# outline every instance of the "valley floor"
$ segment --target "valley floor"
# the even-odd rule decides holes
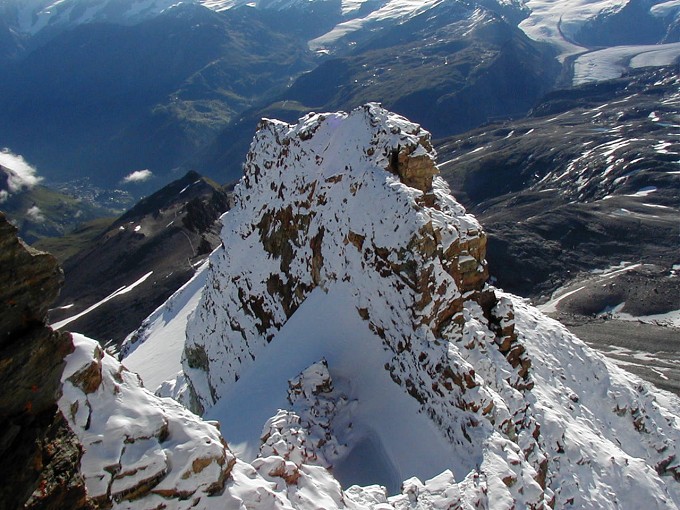
[[[595,318],[557,312],[549,315],[561,322],[574,334],[591,346],[604,354],[618,365],[663,389],[680,395],[680,328],[625,320]]]

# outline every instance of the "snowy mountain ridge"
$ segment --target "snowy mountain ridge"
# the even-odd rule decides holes
[[[257,356],[257,342],[269,341],[315,287],[325,288],[336,281],[348,282],[370,264],[379,264],[381,275],[368,292],[365,281],[357,285],[356,295],[375,293],[391,270],[402,269],[387,300],[409,311],[416,304],[419,312],[413,319],[414,326],[431,321],[442,310],[447,310],[438,327],[462,309],[462,292],[477,292],[485,279],[484,240],[479,224],[450,198],[443,182],[432,178],[437,173],[428,134],[416,125],[390,115],[373,104],[346,114],[310,115],[295,126],[264,120],[249,152],[243,185],[235,192],[244,209],[226,217],[223,238],[239,237],[245,241],[244,253],[230,250],[215,256],[212,263],[228,269],[244,257],[255,262],[247,272],[233,276],[239,285],[226,291],[241,292],[225,303],[222,289],[225,278],[213,270],[204,302],[189,330],[187,353],[207,349],[208,358],[232,362],[231,352],[209,352],[218,346],[203,332],[212,331],[224,320],[215,310],[224,309],[234,332],[243,331],[230,340],[228,347],[244,353],[243,368],[247,367],[249,354]],[[428,269],[437,274],[448,271],[467,280],[441,303],[436,296],[425,295],[420,303],[403,301],[404,286],[425,292],[430,276],[418,272],[409,252],[423,251],[428,256],[464,251],[461,263]],[[239,375],[240,367],[219,366],[220,381],[209,381],[206,389],[196,377],[195,392],[202,405],[213,405],[223,382]],[[407,318],[383,317],[366,302],[366,315],[375,331],[389,330]],[[313,160],[315,165],[311,179],[294,170],[298,165],[293,162]],[[230,301],[249,302],[244,314],[231,317]],[[350,207],[356,214],[341,216],[342,207]],[[454,290],[453,276],[442,283]],[[184,371],[194,374],[192,363],[188,360]],[[437,210],[430,210],[424,203],[436,202]],[[243,217],[254,217],[256,221],[249,226]],[[263,338],[250,340],[250,334]],[[390,167],[395,174],[384,173]],[[405,346],[409,339],[399,339]],[[404,215],[403,222],[393,223]],[[280,173],[268,169],[281,168]]]
[[[517,25],[531,39],[551,45],[561,63],[569,63],[572,58],[576,60],[575,84],[618,77],[628,68],[669,65],[677,61],[680,51],[678,28],[680,20],[680,2],[676,0],[653,0],[644,4],[633,0],[486,0],[476,4],[465,4],[469,8],[495,12],[513,25]],[[322,0],[89,0],[32,0],[28,2],[6,0],[0,7],[0,12],[14,32],[30,36],[42,32],[55,33],[83,23],[102,22],[133,25],[174,8],[191,5],[219,12],[237,9],[296,11],[302,16],[306,10],[314,11],[319,7],[324,13],[319,19],[330,28],[324,33],[315,33],[308,42],[309,49],[323,54],[346,52],[359,42],[366,40],[383,29],[389,29],[424,14],[431,13],[450,2],[442,0],[383,0],[376,2],[361,0],[343,0],[335,3]],[[475,10],[473,22],[484,24],[483,16]]]
[[[184,2],[173,0],[121,0],[35,0],[25,1],[8,0],[0,7],[4,7],[6,16],[13,15],[16,21],[16,27],[19,32],[34,35],[42,30],[62,26],[68,26],[96,22],[108,22],[126,24],[134,24],[159,14],[170,8],[175,7],[183,3],[196,3],[192,1]]]
[[[182,364],[165,367],[169,379],[182,367],[184,374],[174,383],[162,385],[161,393],[178,395],[209,419],[216,420],[243,470],[249,465],[286,494],[293,508],[310,508],[308,497],[325,508],[638,508],[642,505],[676,509],[680,503],[677,447],[680,436],[679,399],[656,390],[605,361],[558,324],[521,301],[486,284],[484,236],[477,222],[458,205],[437,173],[427,131],[371,103],[349,113],[311,114],[295,125],[263,120],[251,147],[235,207],[223,217],[223,246],[212,254],[203,290],[192,284],[173,298],[174,310],[160,308],[135,353],[175,343],[179,328],[173,316],[187,317],[186,303],[199,303],[188,323]],[[146,371],[159,381],[154,360],[136,358],[133,365],[144,379]]]

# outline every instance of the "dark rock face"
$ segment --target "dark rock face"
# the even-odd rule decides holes
[[[117,349],[132,329],[142,321],[194,275],[195,268],[219,243],[220,215],[229,209],[229,191],[194,172],[188,172],[185,176],[169,184],[141,201],[105,229],[75,254],[64,262],[66,281],[58,301],[50,313],[50,321],[57,329],[62,326],[98,340],[112,350]],[[114,293],[123,286],[129,286],[150,272],[150,277],[130,292],[118,295],[65,326],[59,322],[75,316]]]
[[[60,380],[64,365],[64,357],[74,349],[69,334],[55,332],[46,326],[47,309],[57,295],[64,277],[53,256],[30,249],[16,237],[16,230],[0,212],[0,301],[2,308],[0,319],[0,383],[5,390],[0,396],[0,455],[4,459],[0,466],[0,508],[58,509],[63,508],[90,508],[83,480],[78,471],[82,452],[79,443],[56,406],[60,393]]]
[[[3,347],[12,341],[13,337],[23,335],[32,328],[45,322],[49,305],[56,299],[63,280],[63,275],[55,260],[51,255],[38,252],[23,244],[16,236],[16,228],[6,220],[4,214],[0,214],[0,281],[4,282],[0,290],[0,301],[3,307],[3,312],[0,316],[0,341]]]

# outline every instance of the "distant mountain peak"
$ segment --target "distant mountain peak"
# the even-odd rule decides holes
[[[172,8],[185,4],[192,4],[201,5],[195,0],[189,0],[185,2],[174,0],[34,0],[27,1],[20,0],[7,0],[4,6],[5,16],[14,18],[14,24],[20,32],[34,35],[43,30],[94,22],[109,22],[125,24],[134,24]]]

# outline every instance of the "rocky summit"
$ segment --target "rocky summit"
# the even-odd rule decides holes
[[[418,362],[421,353],[412,338],[416,334],[431,339],[462,325],[465,301],[477,302],[491,316],[497,300],[491,290],[483,288],[487,273],[484,257],[486,239],[479,224],[455,202],[441,180],[433,181],[437,171],[427,131],[372,104],[346,114],[311,115],[294,126],[268,120],[262,122],[247,159],[244,178],[236,196],[242,207],[226,217],[226,238],[239,240],[239,247],[217,253],[205,298],[190,328],[185,367],[193,398],[201,408],[214,404],[224,388],[246,368],[315,289],[326,291],[337,282],[357,296],[356,313],[395,355],[388,371],[423,402],[428,400],[422,388],[430,387],[408,377],[406,366],[426,368],[436,380],[445,352]],[[241,260],[250,260],[247,272],[240,269]],[[201,372],[207,376],[207,386],[203,385]],[[226,334],[219,324],[229,324]]]
[[[222,246],[211,255],[209,266],[190,284],[148,319],[128,360],[142,376],[158,381],[162,369],[168,380],[157,392],[176,397],[206,418],[217,421],[234,454],[285,495],[292,508],[637,508],[642,504],[675,509],[680,502],[677,454],[680,401],[608,363],[560,325],[520,300],[488,284],[484,234],[478,222],[456,202],[438,171],[427,130],[372,103],[347,113],[310,114],[295,124],[263,119],[246,158],[244,177],[235,189],[236,205],[223,217]],[[184,355],[162,368],[144,358],[170,344],[180,345]]]

